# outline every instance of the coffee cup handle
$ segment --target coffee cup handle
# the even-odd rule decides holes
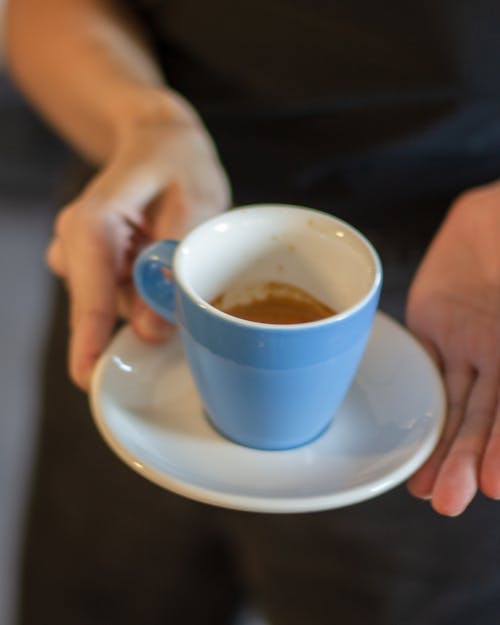
[[[135,260],[133,272],[135,286],[144,301],[157,313],[172,323],[175,323],[175,307],[174,282],[166,276],[164,269],[172,271],[172,263],[174,254],[179,242],[174,240],[162,240],[154,243],[146,247]]]

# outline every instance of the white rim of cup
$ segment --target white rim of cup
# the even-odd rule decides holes
[[[232,209],[196,226],[185,238],[181,240],[174,254],[172,265],[173,275],[177,276],[177,265],[182,246],[189,243],[189,239],[204,228],[213,226],[214,222],[225,219],[232,213],[246,211],[253,212],[257,209],[289,209],[293,211],[305,211],[316,214],[321,218],[334,221],[360,239],[369,252],[373,261],[375,270],[371,287],[365,296],[355,304],[340,312],[326,318],[315,321],[292,324],[272,324],[247,320],[228,314],[213,306],[201,297],[187,284],[183,280],[178,280],[183,290],[197,306],[224,320],[244,327],[272,331],[280,330],[299,331],[305,328],[314,328],[339,322],[352,315],[364,306],[372,297],[380,285],[383,273],[382,266],[378,253],[369,240],[356,228],[342,219],[320,210],[291,204],[250,204]]]

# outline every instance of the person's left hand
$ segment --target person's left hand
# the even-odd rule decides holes
[[[457,199],[433,241],[417,273],[410,290],[407,308],[407,324],[428,349],[442,371],[448,400],[446,424],[438,446],[425,464],[408,482],[409,491],[418,498],[431,499],[433,508],[441,514],[454,516],[463,512],[479,489],[488,497],[500,500],[500,182],[468,191]]]
[[[55,224],[54,234],[47,253],[47,260],[54,273],[64,279],[68,288],[70,304],[69,371],[74,383],[87,391],[96,362],[110,341],[118,317],[127,318],[141,339],[152,341],[165,341],[172,333],[172,326],[149,308],[133,288],[132,269],[136,255],[147,243],[167,238],[180,238],[194,226],[228,208],[230,203],[230,186],[213,142],[197,114],[186,100],[171,90],[165,88],[154,101],[148,91],[144,95],[157,104],[147,118],[127,120],[116,134],[116,145],[109,159],[76,199],[61,210]]]

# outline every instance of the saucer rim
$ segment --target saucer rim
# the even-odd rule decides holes
[[[224,508],[243,511],[263,513],[297,513],[316,512],[339,508],[369,500],[393,489],[405,481],[429,458],[438,442],[444,426],[446,411],[446,396],[443,381],[437,366],[423,346],[405,326],[386,313],[377,310],[376,317],[391,325],[397,326],[406,333],[408,337],[432,369],[438,394],[434,426],[425,437],[417,451],[398,467],[370,482],[346,489],[340,492],[309,496],[281,496],[244,495],[196,485],[160,471],[146,464],[119,442],[108,427],[106,417],[99,401],[105,371],[111,359],[112,344],[123,334],[130,330],[128,324],[120,329],[113,338],[111,343],[99,359],[92,375],[89,398],[92,416],[98,431],[111,450],[130,468],[142,477],[164,489],[198,502]],[[282,450],[275,451],[270,450],[262,452],[268,454],[282,454]],[[230,445],[239,446],[219,434]],[[311,441],[305,447],[315,442]]]

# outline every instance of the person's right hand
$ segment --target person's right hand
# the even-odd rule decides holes
[[[500,500],[500,191],[500,183],[495,181],[462,194],[454,203],[431,244],[415,276],[409,294],[407,310],[408,326],[428,350],[442,372],[447,398],[447,416],[441,439],[430,457],[408,482],[408,488],[414,496],[429,500],[436,512],[454,517],[465,510],[479,490],[488,497]]]
[[[198,223],[229,207],[230,197],[229,185],[213,144],[205,128],[190,106],[176,94],[166,91],[163,103],[143,120],[137,120],[120,132],[114,154],[109,162],[76,199],[61,211],[55,223],[55,232],[47,253],[48,263],[52,270],[66,281],[70,298],[69,370],[74,383],[87,390],[93,367],[109,340],[118,315],[128,317],[139,335],[145,340],[156,341],[166,339],[171,332],[171,327],[146,307],[134,290],[131,278],[133,260],[140,248],[150,241],[166,238],[179,238]]]

